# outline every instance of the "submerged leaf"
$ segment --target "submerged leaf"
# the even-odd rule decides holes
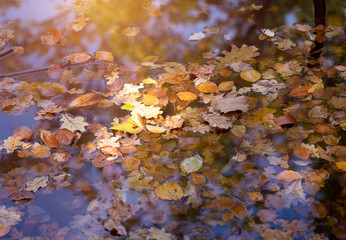
[[[179,201],[183,196],[183,192],[181,187],[178,183],[174,182],[169,182],[171,183],[165,183],[156,187],[155,189],[155,193],[160,199],[167,200],[172,200]]]
[[[180,164],[180,167],[183,174],[189,174],[187,173],[197,172],[202,166],[203,162],[202,158],[198,155],[184,159]]]

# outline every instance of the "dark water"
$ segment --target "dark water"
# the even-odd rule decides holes
[[[311,71],[304,67],[312,41],[308,33],[295,30],[292,24],[297,23],[313,26],[313,4],[309,1],[222,1],[218,0],[188,1],[117,1],[34,1],[9,0],[0,2],[1,52],[14,46],[24,46],[24,54],[13,53],[0,58],[0,72],[4,74],[45,67],[55,63],[66,63],[64,57],[76,52],[85,52],[94,56],[97,50],[109,51],[114,55],[116,66],[103,63],[70,68],[72,74],[64,78],[52,78],[45,70],[31,74],[20,74],[12,79],[1,79],[0,139],[5,140],[13,136],[16,128],[23,125],[32,129],[32,135],[9,153],[3,140],[0,161],[0,235],[1,239],[337,239],[346,238],[345,199],[345,171],[335,163],[344,161],[345,97],[345,69],[334,67],[345,65],[343,24],[344,19],[343,1],[328,1],[327,20],[330,35],[326,39],[321,68]],[[180,85],[164,83],[159,87],[169,89],[163,95],[157,94],[163,111],[161,120],[145,120],[151,124],[162,125],[163,119],[170,115],[181,115],[185,119],[184,128],[171,129],[170,133],[161,134],[143,131],[137,135],[111,130],[115,117],[122,123],[130,113],[109,100],[119,95],[124,83],[138,85],[147,77],[158,79],[159,74],[169,71],[165,67],[151,68],[141,66],[141,62],[148,56],[160,56],[159,63],[177,62],[189,67],[183,75],[196,79],[192,63],[210,66],[223,51],[244,45],[257,47],[260,55],[256,60],[243,60],[261,73],[279,64],[297,60],[304,68],[288,77],[283,76],[277,68],[276,79],[294,88],[301,84],[299,78],[306,84],[312,75],[324,80],[324,87],[309,96],[291,97],[288,89],[280,90],[274,99],[254,92],[244,93],[250,100],[248,112],[235,111],[221,115],[233,120],[232,129],[213,128],[205,132],[190,130],[208,122],[195,112],[208,107],[207,97],[201,95],[199,101],[191,102],[188,109],[181,100],[176,102],[167,99],[167,94],[186,91],[197,92],[191,81]],[[82,116],[89,125],[85,131],[74,131],[80,135],[70,144],[49,148],[49,156],[40,157],[32,151],[38,145],[47,145],[39,134],[44,130],[54,131],[60,128],[62,116]],[[98,94],[108,101],[84,107],[71,108],[67,106],[82,93],[66,93],[73,88]],[[177,182],[185,192],[177,201],[159,199],[155,190],[159,184]],[[11,193],[27,189],[29,182],[44,176],[47,183],[32,191],[36,197],[29,201],[14,201]],[[210,81],[217,83],[233,81],[237,90],[252,86],[251,82],[244,81],[235,70],[230,76],[223,76],[214,69]],[[100,140],[111,136],[121,136],[121,147],[117,147],[123,155],[114,159],[114,154],[107,154],[97,145]],[[182,160],[199,155],[203,161],[203,167],[193,173],[183,174],[180,169]],[[295,117],[297,123],[293,126],[269,125],[269,121],[288,112]],[[52,27],[59,29],[62,36],[51,46],[42,40]],[[298,173],[303,177],[290,181],[280,181],[274,177],[287,169]],[[293,150],[302,144],[310,147],[308,160],[301,160]],[[274,43],[280,39],[290,39],[296,46],[281,52]],[[119,79],[112,85],[107,85],[104,74],[118,68]],[[275,39],[260,39],[260,29],[272,29],[276,35]],[[52,117],[38,117],[47,104],[53,104]],[[191,34],[204,32],[205,37],[197,41],[188,41]],[[43,91],[43,83],[53,86],[52,95]],[[148,83],[140,93],[147,94],[154,89]],[[123,148],[128,142],[136,151],[127,153]],[[66,88],[63,92],[56,91],[53,81]],[[329,126],[329,130],[317,131],[316,124]],[[69,154],[67,160],[57,160],[57,154]],[[213,52],[214,57],[202,59],[205,52]],[[337,97],[341,103],[335,105],[331,97]],[[312,151],[319,147],[324,148],[317,154]],[[54,112],[60,106],[63,110]]]

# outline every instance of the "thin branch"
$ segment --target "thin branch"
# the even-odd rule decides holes
[[[40,68],[30,69],[21,71],[4,74],[0,74],[0,79],[7,78],[5,77],[11,78],[16,77],[33,74],[43,72],[45,72],[49,70],[49,67],[42,67]],[[59,64],[57,65],[59,66],[63,69],[77,67],[82,67],[86,66],[91,65],[106,63],[113,63],[115,62],[107,61],[97,61],[92,60],[88,61],[79,63],[71,63],[71,62]]]

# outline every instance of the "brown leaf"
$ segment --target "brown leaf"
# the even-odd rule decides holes
[[[258,71],[254,70],[248,70],[250,71],[242,72],[240,73],[240,77],[245,80],[250,82],[254,82],[258,81],[261,77],[261,75]]]
[[[296,124],[296,120],[295,119],[292,115],[288,114],[286,114],[284,115],[273,119],[275,123],[279,125],[280,126],[285,126],[294,125]]]
[[[0,237],[4,236],[8,233],[10,232],[11,228],[11,226],[0,222]]]
[[[297,146],[294,150],[295,155],[304,160],[305,160],[309,159],[310,155],[310,151],[306,148],[302,146]]]
[[[219,74],[224,78],[228,78],[227,77],[231,76],[232,72],[229,68],[222,68],[219,70]]]
[[[64,128],[62,129],[57,130],[52,133],[52,137],[53,137],[58,140],[59,143],[63,145],[67,145],[71,144],[74,139],[75,139],[77,135],[73,132],[72,132],[69,130]]]
[[[101,152],[107,154],[116,156],[120,156],[122,155],[121,153],[116,147],[112,146],[105,146],[100,148]]]
[[[339,161],[335,163],[335,164],[338,168],[344,170],[342,171],[346,171],[346,161]]]
[[[274,179],[281,181],[290,182],[295,181],[301,179],[303,179],[303,176],[297,172],[292,170],[284,170],[275,176]]]
[[[70,103],[69,107],[83,107],[92,105],[100,101],[99,96],[93,93],[88,93],[78,97]]]
[[[229,91],[233,88],[234,84],[234,82],[232,81],[224,81],[226,82],[221,82],[218,87],[219,91],[225,91],[223,92]]]
[[[309,91],[308,91],[312,86],[311,82],[301,86],[299,86],[293,89],[292,90],[289,94],[289,96],[294,97],[304,97],[308,95],[309,95]]]
[[[49,66],[48,71],[47,73],[49,77],[55,80],[61,79],[60,78],[63,74],[63,70],[60,65],[56,64],[53,64]]]
[[[140,164],[140,160],[138,158],[134,157],[125,157],[122,163],[122,168],[126,171],[133,171],[138,170],[138,168]]]
[[[261,222],[265,223],[269,222],[273,222],[277,216],[275,212],[276,211],[271,210],[263,209],[257,212],[258,217],[259,217]]]
[[[51,136],[51,132],[46,130],[43,130],[40,132],[40,136],[46,146],[53,148],[59,147],[60,145],[59,141],[55,138],[56,137]]]
[[[43,146],[34,146],[36,147],[32,147],[31,152],[34,157],[40,158],[44,158],[49,157],[51,153],[50,152],[48,148]]]
[[[215,210],[228,210],[236,205],[236,201],[233,199],[228,197],[224,197],[219,199],[214,199],[207,201],[204,203],[202,208],[211,208]]]
[[[17,191],[10,194],[9,197],[10,200],[15,201],[31,200],[35,197],[34,193],[30,192],[32,191],[20,190],[22,191]]]

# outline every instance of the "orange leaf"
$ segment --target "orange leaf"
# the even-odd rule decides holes
[[[116,148],[112,146],[103,146],[105,147],[101,147],[101,149],[100,149],[102,153],[103,153],[116,156],[120,156],[122,155],[120,151]]]
[[[197,88],[200,92],[207,93],[216,93],[218,91],[218,87],[217,86],[214,82],[208,81],[207,82],[199,84],[197,87]]]
[[[230,76],[232,73],[232,71],[228,68],[222,68],[219,70],[219,74],[223,77],[226,78]]]
[[[80,63],[88,61],[88,60],[92,58],[91,57],[89,54],[85,53],[76,53],[69,55],[65,57],[64,58],[69,61],[73,63]]]
[[[246,218],[248,215],[248,209],[244,206],[240,205],[236,205],[238,206],[233,207],[230,211],[233,215],[242,220]]]
[[[296,124],[296,120],[295,119],[292,115],[288,114],[286,114],[284,115],[273,119],[275,123],[279,125],[280,126],[287,125]]]
[[[306,148],[302,146],[297,146],[294,150],[295,155],[304,160],[307,160],[310,156],[310,151]]]
[[[88,93],[78,97],[70,103],[69,107],[83,107],[92,105],[98,102],[99,100],[99,96],[93,93]]]
[[[298,180],[303,178],[303,176],[297,172],[292,170],[284,170],[275,176],[274,179],[281,181],[290,182]]]
[[[123,160],[122,164],[122,168],[126,171],[133,171],[138,170],[138,168],[140,164],[140,160],[138,158],[134,157],[125,157]]]
[[[158,97],[157,97],[153,95],[145,94],[143,98],[143,104],[148,105],[157,105],[159,104],[159,100]]]
[[[71,144],[71,142],[75,139],[77,135],[69,130],[64,128],[62,129],[57,130],[52,133],[52,136],[59,141],[60,144],[67,145]]]
[[[58,43],[61,37],[61,33],[57,28],[51,27],[47,35],[43,36],[43,40],[47,45],[52,46]]]
[[[40,136],[46,146],[53,148],[59,147],[60,145],[59,141],[55,138],[56,137],[51,136],[51,132],[46,130],[43,130],[40,132]]]
[[[251,82],[255,82],[261,78],[261,74],[258,71],[254,70],[250,70],[248,71],[242,72],[240,73],[240,77],[245,80]]]
[[[261,193],[257,192],[250,192],[248,193],[251,200],[252,201],[263,201],[263,195]]]
[[[104,60],[105,61],[109,61],[113,62],[114,61],[114,57],[111,52],[105,51],[96,51],[96,56],[95,54],[96,59]]]
[[[229,91],[233,88],[234,84],[234,82],[232,81],[224,81],[226,82],[221,82],[218,87],[219,91]]]
[[[155,193],[160,199],[167,200],[174,200],[179,201],[183,196],[183,192],[181,187],[178,183],[174,182],[169,182],[171,183],[165,183],[156,187],[155,189]]]
[[[16,46],[12,47],[13,51],[18,54],[23,54],[24,52],[24,48],[20,46]]]
[[[346,161],[337,161],[339,162],[335,162],[335,164],[336,166],[344,171],[346,171]]]
[[[289,96],[294,97],[304,97],[308,95],[309,95],[308,89],[309,90],[312,86],[312,84],[310,83],[308,83],[303,86],[299,86],[291,91],[289,94]]]
[[[180,92],[178,93],[177,94],[178,98],[183,101],[191,101],[196,99],[197,97],[194,93],[188,92]]]

